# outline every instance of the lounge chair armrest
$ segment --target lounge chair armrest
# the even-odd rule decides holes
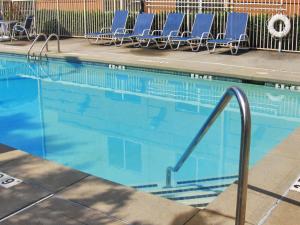
[[[201,39],[205,39],[203,38],[208,39],[213,39],[213,35],[209,32],[203,32],[201,36]]]
[[[248,39],[248,35],[246,34],[241,34],[239,38],[239,41],[246,40]]]
[[[216,39],[222,39],[225,35],[225,33],[218,33]]]
[[[179,31],[177,30],[173,30],[175,31],[171,31],[168,36],[169,38],[172,37],[177,37],[179,33]]]
[[[130,30],[133,30],[131,29],[122,29],[124,30],[118,29],[120,30],[117,29],[114,33],[114,35],[123,35],[127,33],[129,33]]]
[[[156,34],[156,33],[160,35],[163,31],[161,30],[153,30],[152,33],[152,35]]]
[[[24,26],[16,24],[16,25],[13,26],[13,30],[16,31],[23,31],[27,29],[24,27]]]
[[[151,29],[144,29],[141,36],[143,36],[150,33]]]
[[[111,30],[111,28],[107,27],[105,27],[101,29],[100,32],[103,33],[103,32],[108,31],[110,32]]]
[[[125,34],[126,33],[126,29],[124,28],[117,28],[115,32],[114,31],[115,36],[117,34]]]
[[[181,37],[187,36],[191,36],[191,33],[193,32],[188,31],[184,31],[183,33],[182,31]]]
[[[18,22],[13,25],[15,26],[24,26],[24,23],[20,22]]]
[[[125,29],[125,33],[129,33],[133,31],[133,29]]]

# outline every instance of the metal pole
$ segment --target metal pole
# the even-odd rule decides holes
[[[240,99],[245,99],[245,102],[241,102],[240,106],[241,118],[241,124],[242,128],[241,135],[240,158],[239,169],[239,176],[237,196],[236,213],[236,220],[235,225],[245,225],[246,208],[247,198],[248,178],[249,160],[250,152],[251,130],[251,117],[250,113],[249,104],[246,97],[242,91]]]
[[[282,50],[282,38],[279,38],[278,51],[279,52],[283,51]],[[282,25],[283,27],[282,22],[280,22],[279,26],[279,30],[281,33],[282,29]]]

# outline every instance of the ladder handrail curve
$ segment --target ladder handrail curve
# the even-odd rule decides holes
[[[46,46],[48,46],[48,42],[50,41],[52,37],[55,37],[57,40],[57,52],[60,53],[60,39],[58,35],[54,33],[52,34],[51,34],[45,42],[41,49],[39,53],[39,58],[43,57],[42,56],[42,53]]]
[[[240,88],[232,86],[228,88],[217,105],[204,124],[198,132],[186,150],[178,161],[174,167],[168,167],[166,173],[166,187],[171,187],[172,172],[178,172],[188,158],[216,120],[226,107],[234,95],[236,97],[239,106],[241,117],[240,158],[239,163],[239,175],[237,195],[236,218],[235,225],[244,225],[245,221],[246,208],[247,194],[248,180],[249,158],[250,153],[251,131],[251,117],[249,103],[247,98],[244,92]]]
[[[41,33],[37,35],[37,36],[31,45],[27,52],[27,57],[31,56],[30,55],[30,53],[32,49],[36,43],[40,38],[40,37],[44,37],[46,42],[47,38],[47,35],[43,33]],[[46,50],[48,51],[48,43],[46,46]]]

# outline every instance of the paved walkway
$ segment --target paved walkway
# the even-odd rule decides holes
[[[300,85],[300,54],[292,53],[282,53],[266,51],[255,51],[243,52],[237,56],[231,56],[227,50],[220,49],[214,54],[209,54],[205,49],[197,53],[184,49],[181,51],[163,50],[138,48],[126,45],[122,47],[108,46],[97,46],[88,44],[85,39],[66,39],[61,41],[62,50],[62,54],[55,54],[56,42],[51,40],[50,47],[51,52],[47,55],[65,57],[73,57],[82,59],[98,61],[116,64],[121,64],[154,68],[158,68],[197,73],[234,77],[244,79],[264,82],[269,81],[296,85]],[[10,42],[0,43],[0,51],[20,53],[26,54],[31,42],[20,41],[11,43]],[[43,42],[39,42],[33,51],[37,52]]]
[[[23,182],[17,185],[7,189],[0,186],[0,224],[10,225],[14,224],[23,225],[62,225],[75,224],[120,225],[124,224],[141,225],[183,225],[196,214],[199,212],[199,209],[184,205],[145,193],[135,191],[134,189],[113,183],[109,181],[97,178],[89,175],[48,161],[37,158],[20,151],[1,145],[0,148],[0,172],[4,173],[16,178],[23,180]]]

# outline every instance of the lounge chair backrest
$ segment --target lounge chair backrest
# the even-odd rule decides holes
[[[162,36],[166,36],[170,35],[170,32],[173,31],[178,31],[179,33],[180,28],[184,18],[184,14],[180,13],[169,13],[163,28]],[[174,35],[176,35],[175,33]]]
[[[202,13],[196,15],[192,30],[191,35],[193,37],[201,37],[203,33],[210,33],[214,18],[214,14],[202,14]],[[206,37],[209,35],[207,34],[204,36],[202,37]]]
[[[136,35],[142,35],[144,30],[148,29],[149,31],[146,33],[144,34],[149,34],[153,21],[154,17],[154,14],[148,13],[141,13],[143,14],[139,14],[136,20],[136,22],[133,30],[133,34]]]
[[[225,34],[225,38],[228,39],[239,39],[241,34],[246,34],[247,25],[248,19],[248,14],[246,13],[229,13],[227,19],[227,24]]]
[[[114,32],[119,28],[120,28],[124,29],[126,26],[127,19],[128,15],[128,11],[126,10],[122,10],[120,11],[116,11],[115,14],[114,18],[112,22],[111,31]]]
[[[34,17],[31,15],[29,16],[27,16],[25,20],[24,27],[27,31],[28,30],[31,28],[33,20]]]

